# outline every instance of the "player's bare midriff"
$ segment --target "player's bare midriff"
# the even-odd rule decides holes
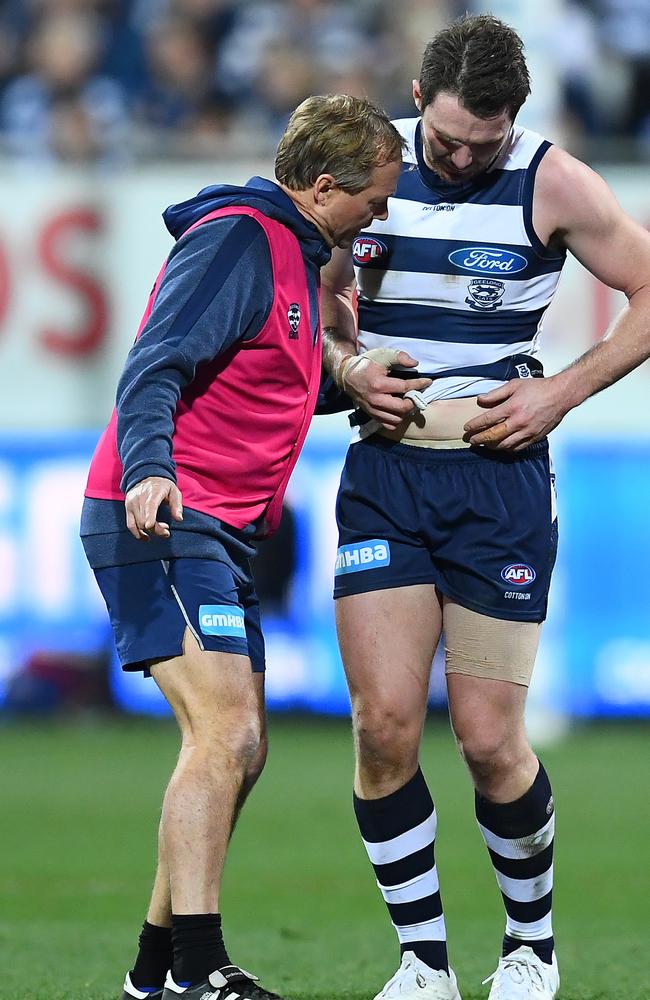
[[[378,431],[383,437],[410,445],[435,448],[453,448],[470,447],[469,443],[463,440],[464,424],[484,411],[479,407],[476,396],[456,399],[436,400],[429,403],[425,410],[417,412],[414,416],[394,430],[390,430],[382,428]]]

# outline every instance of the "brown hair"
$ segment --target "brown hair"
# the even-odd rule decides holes
[[[383,111],[370,101],[346,95],[313,96],[303,101],[293,113],[278,146],[275,162],[275,177],[291,190],[307,190],[321,174],[331,174],[340,188],[350,194],[356,194],[369,186],[373,168],[400,160],[405,142]]]
[[[495,17],[487,14],[475,16],[467,15],[451,24],[434,36],[425,49],[419,79],[422,101],[422,110],[434,101],[438,93],[447,92],[456,95],[468,112],[482,119],[494,118],[507,109],[513,121],[530,92],[530,81],[523,50],[523,42],[514,29]]]

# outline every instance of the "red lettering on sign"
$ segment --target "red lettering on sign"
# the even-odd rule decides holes
[[[3,246],[0,243],[0,329],[4,322],[9,306],[11,295],[11,278],[8,260]]]
[[[53,327],[46,328],[40,334],[40,338],[47,350],[66,356],[83,356],[93,353],[103,344],[108,330],[109,314],[107,295],[101,283],[91,275],[65,260],[65,242],[68,237],[81,231],[93,235],[103,231],[103,221],[99,213],[91,209],[73,209],[56,215],[44,228],[39,241],[39,253],[47,273],[59,282],[73,290],[83,301],[86,307],[86,314],[79,329],[68,333]]]

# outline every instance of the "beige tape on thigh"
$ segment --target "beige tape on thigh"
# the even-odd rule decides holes
[[[502,620],[476,613],[446,598],[443,603],[443,626],[444,632],[446,673],[458,673],[484,678],[503,680],[527,686],[530,682],[541,631],[541,623]]]

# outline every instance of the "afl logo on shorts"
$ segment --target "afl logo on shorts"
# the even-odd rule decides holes
[[[361,266],[367,266],[377,262],[388,253],[388,248],[384,243],[370,236],[359,236],[354,240],[352,251],[353,262]]]
[[[532,584],[536,578],[536,572],[529,564],[513,563],[503,568],[501,572],[501,576],[504,581],[510,585],[522,587]]]

